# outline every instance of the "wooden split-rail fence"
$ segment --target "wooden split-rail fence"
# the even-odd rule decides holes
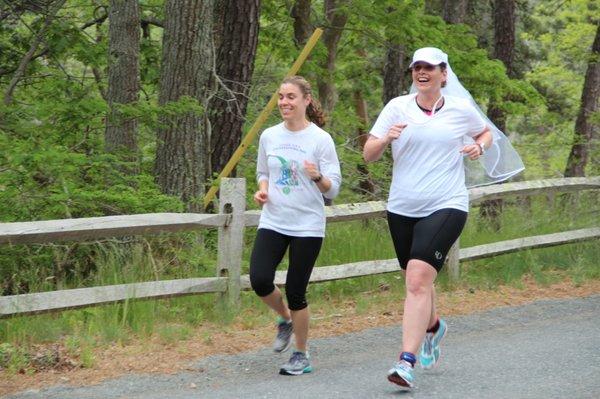
[[[215,277],[182,279],[102,286],[6,296],[0,296],[0,318],[70,309],[136,299],[160,298],[194,294],[219,293],[220,299],[226,306],[235,307],[239,304],[240,291],[250,289],[249,276],[241,274],[244,228],[258,226],[260,211],[249,211],[245,209],[246,181],[241,178],[223,178],[221,182],[219,212],[215,214],[163,213],[114,216],[15,223],[0,223],[0,244],[11,245],[49,243],[64,241],[82,241],[100,238],[186,231],[218,227],[218,259]],[[600,238],[600,226],[581,229],[520,238],[460,249],[457,241],[448,255],[447,265],[450,278],[456,280],[460,274],[459,261],[474,260],[528,249],[546,247]],[[471,206],[483,201],[514,196],[522,197],[541,193],[551,195],[558,193],[600,189],[600,176],[583,178],[566,178],[519,182],[475,188],[469,190]],[[400,266],[395,258],[390,259],[358,262],[314,268],[310,282],[321,282],[398,271]],[[370,202],[335,205],[326,208],[327,223],[334,222],[385,217],[385,201]],[[276,284],[284,284],[286,271],[277,271]]]

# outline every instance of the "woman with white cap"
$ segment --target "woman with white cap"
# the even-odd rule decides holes
[[[414,384],[413,368],[418,359],[423,369],[431,369],[440,357],[440,343],[447,331],[447,325],[436,313],[434,282],[452,245],[459,236],[466,222],[468,209],[467,179],[470,186],[491,183],[503,180],[523,170],[522,162],[504,135],[486,118],[450,68],[447,54],[436,48],[428,47],[416,50],[410,65],[413,83],[411,94],[394,98],[385,106],[371,130],[363,152],[364,160],[369,162],[378,160],[390,143],[393,160],[393,173],[387,206],[387,219],[398,260],[405,275],[406,295],[404,306],[402,344],[399,360],[388,373],[388,380],[403,387],[412,388]]]

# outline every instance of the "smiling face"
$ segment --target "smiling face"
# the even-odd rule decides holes
[[[283,83],[279,89],[279,93],[278,105],[280,113],[284,121],[299,121],[305,119],[306,109],[310,102],[310,97],[303,94],[301,90],[297,85],[290,83]]]
[[[440,90],[447,77],[447,71],[438,65],[433,65],[423,62],[416,62],[411,69],[412,73],[413,83],[419,92],[430,92],[434,93]]]

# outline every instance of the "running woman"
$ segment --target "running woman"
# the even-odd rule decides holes
[[[280,375],[299,375],[312,371],[307,345],[309,325],[309,313],[306,292],[312,270],[320,251],[325,232],[325,215],[324,198],[333,199],[338,194],[341,181],[340,166],[332,137],[321,128],[325,122],[319,103],[313,98],[310,84],[300,76],[285,78],[280,86],[278,105],[283,122],[264,131],[260,138],[257,165],[258,190],[254,195],[255,202],[263,207],[250,262],[250,280],[253,289],[263,302],[278,314],[277,336],[273,345],[274,352],[284,352],[292,345],[292,333],[295,337],[295,347],[288,362],[281,367]],[[275,272],[285,253],[289,248],[289,266],[285,285],[286,303],[281,292],[274,284]]]

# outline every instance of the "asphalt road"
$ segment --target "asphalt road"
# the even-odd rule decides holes
[[[9,397],[22,399],[39,398],[175,398],[400,398],[600,398],[600,295],[586,298],[567,300],[546,300],[523,306],[502,308],[466,316],[448,318],[449,332],[443,344],[442,358],[439,367],[431,371],[416,371],[417,387],[409,392],[400,390],[386,380],[386,372],[396,358],[401,334],[400,326],[371,329],[356,333],[311,341],[311,355],[315,369],[313,373],[295,377],[277,375],[279,367],[286,359],[286,355],[275,355],[267,348],[254,352],[204,358],[192,366],[195,371],[170,375],[129,375],[93,386],[72,387],[56,386],[40,391],[25,391]]]

